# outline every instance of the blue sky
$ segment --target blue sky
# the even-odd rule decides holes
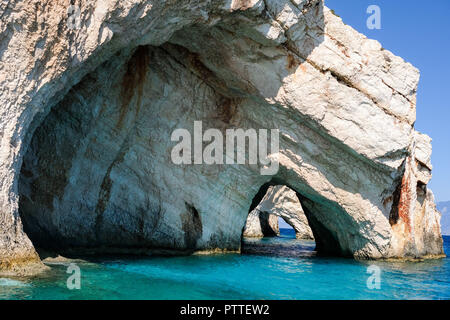
[[[368,37],[379,41],[383,47],[411,63],[420,70],[421,74],[417,98],[417,120],[415,126],[419,131],[427,134],[433,138],[433,153],[432,157],[433,171],[433,178],[430,184],[437,201],[445,201],[450,200],[450,101],[447,96],[450,92],[450,0],[435,0],[426,2],[417,0],[325,0],[325,4],[339,15],[347,25],[351,26]],[[378,5],[381,10],[381,30],[369,30],[366,25],[366,21],[369,16],[366,12],[369,5]]]

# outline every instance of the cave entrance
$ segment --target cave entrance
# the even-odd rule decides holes
[[[241,236],[242,252],[247,253],[265,253],[283,254],[283,248],[279,247],[275,248],[271,245],[267,248],[263,245],[258,244],[254,240],[263,238],[267,239],[290,235],[280,232],[280,220],[290,227],[291,239],[294,234],[296,239],[310,241],[307,250],[310,254],[313,249],[317,255],[336,256],[350,256],[343,247],[339,238],[339,234],[333,227],[332,219],[335,213],[335,209],[324,204],[320,198],[314,198],[309,194],[299,192],[296,187],[288,184],[282,179],[274,178],[269,182],[263,184],[253,198]],[[294,253],[288,250],[289,256]],[[304,246],[298,248],[303,251]],[[315,243],[315,247],[310,246]],[[264,251],[259,251],[262,247]],[[301,188],[301,184],[297,185]]]
[[[178,128],[188,128],[193,132],[193,124],[201,118],[204,128],[216,128],[223,131],[229,128],[272,128],[276,126],[268,116],[275,107],[258,95],[244,96],[245,90],[252,92],[250,88],[241,88],[242,83],[223,80],[221,70],[232,70],[230,66],[216,66],[211,63],[218,60],[209,55],[201,59],[197,53],[178,43],[187,37],[182,34],[160,47],[144,46],[125,50],[100,66],[74,86],[67,94],[36,127],[24,157],[18,187],[20,197],[19,208],[25,231],[35,246],[60,252],[105,253],[185,254],[197,251],[213,252],[220,251],[240,251],[242,234],[248,214],[259,205],[271,186],[284,186],[290,190],[293,205],[301,203],[304,213],[304,225],[310,227],[318,252],[349,256],[365,244],[364,239],[359,239],[358,223],[335,201],[331,201],[315,190],[308,182],[310,175],[303,176],[281,161],[278,173],[267,182],[268,177],[260,174],[259,168],[249,165],[178,165],[171,161],[170,154],[175,143],[171,141],[171,134]],[[305,145],[281,138],[280,153],[284,155],[302,154],[305,161],[310,161]],[[293,131],[303,140],[321,143],[321,137],[299,121]],[[277,115],[283,119],[292,119],[291,109],[277,108]],[[296,229],[295,222],[287,213],[283,219]],[[258,191],[254,186],[262,186]]]
[[[299,141],[314,141],[314,148],[334,148],[330,154],[339,154],[340,150],[308,126],[311,121],[302,114],[268,101],[280,91],[284,78],[293,77],[305,62],[300,58],[294,59],[288,48],[256,45],[251,39],[238,37],[221,27],[206,28],[196,25],[178,31],[164,44],[123,48],[85,76],[41,117],[34,119],[18,182],[19,212],[26,232],[35,246],[65,252],[95,253],[182,254],[194,252],[239,251],[243,228],[249,212],[259,204],[270,186],[285,185],[298,197],[316,243],[316,250],[349,255],[365,246],[365,239],[360,239],[358,225],[339,203],[324,196],[325,192],[311,173],[293,170],[289,164],[298,162],[296,155],[302,155],[302,163],[308,163],[319,172],[335,171],[319,161],[309,156],[311,144],[295,142],[293,135]],[[285,134],[280,139],[280,154],[284,157],[274,183],[267,184],[268,177],[260,174],[260,168],[250,165],[178,165],[171,160],[171,151],[175,143],[171,139],[172,132],[180,128],[194,132],[193,123],[201,120],[204,128],[213,128],[223,132],[230,128],[251,129],[279,128],[280,122]],[[269,62],[261,69],[261,60],[255,56]],[[276,112],[277,120],[266,115]],[[258,193],[254,188],[262,185]]]
[[[249,212],[243,233],[243,237],[248,238],[274,237],[279,236],[283,233],[287,235],[295,232],[296,239],[310,240],[314,240],[314,236],[300,201],[297,196],[296,192],[286,186],[280,185],[275,185],[268,188],[264,196],[257,206]],[[285,228],[284,232],[280,231]]]

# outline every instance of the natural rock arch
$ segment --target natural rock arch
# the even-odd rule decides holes
[[[323,204],[324,199],[316,198],[311,194],[307,193],[304,188],[297,184],[298,188],[288,184],[282,177],[275,177],[270,181],[262,185],[253,199],[249,211],[253,212],[264,199],[272,188],[278,186],[284,186],[287,190],[294,191],[299,201],[301,202],[303,211],[308,220],[308,224],[312,231],[316,246],[317,253],[321,255],[329,255],[350,257],[354,255],[355,248],[344,247],[348,244],[347,238],[351,233],[352,228],[358,228],[358,222],[352,220],[352,218],[342,214],[339,216],[339,208],[331,206],[325,202]],[[367,247],[367,240],[361,239],[362,247]],[[302,190],[301,192],[296,190]]]
[[[69,30],[65,22],[66,6],[49,1],[37,4],[34,11],[23,10],[31,4],[26,1],[3,7],[0,80],[6,89],[1,94],[0,251],[0,269],[18,271],[39,261],[32,244],[22,229],[20,210],[28,233],[39,244],[94,249],[145,251],[149,248],[179,252],[198,250],[237,250],[249,205],[261,185],[278,179],[301,195],[306,214],[315,219],[318,231],[336,240],[339,250],[324,243],[321,249],[361,258],[440,256],[443,252],[438,217],[431,191],[425,187],[431,177],[430,140],[413,129],[418,70],[344,24],[318,1],[200,1],[194,2],[164,1],[125,3],[118,1],[99,6],[96,2],[82,3],[81,29]],[[164,176],[159,169],[168,163],[168,141],[161,138],[177,127],[189,128],[193,120],[203,120],[208,127],[279,128],[281,132],[280,151],[280,170],[275,177],[260,176],[258,168],[247,166],[216,166],[197,168],[171,167]],[[168,101],[179,103],[175,108],[163,108]],[[23,25],[23,29],[14,29],[18,22]]]
[[[296,234],[296,239],[313,240],[314,236],[305,213],[296,193],[292,190],[285,186],[269,186],[265,195],[256,208],[251,208],[247,218],[245,228],[243,233],[243,237],[257,238],[271,236],[279,236],[280,234],[278,219],[283,219],[286,223],[292,227]]]

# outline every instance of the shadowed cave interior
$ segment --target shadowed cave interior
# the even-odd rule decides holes
[[[194,121],[202,120],[205,128],[271,128],[271,123],[255,122],[255,118],[267,119],[254,114],[267,114],[273,107],[260,96],[246,92],[249,85],[230,80],[234,72],[229,70],[226,79],[210,66],[220,62],[220,54],[225,51],[218,46],[215,50],[215,61],[205,61],[212,53],[203,57],[178,44],[184,33],[174,36],[174,40],[159,47],[144,46],[119,52],[81,80],[42,119],[36,118],[34,131],[25,154],[19,181],[19,210],[25,231],[37,248],[69,254],[188,254],[198,251],[240,251],[242,232],[248,215],[261,201],[270,186],[285,185],[296,192],[314,236],[318,254],[351,255],[348,249],[340,246],[340,240],[352,222],[341,208],[318,195],[300,180],[294,180],[283,165],[270,182],[251,166],[177,166],[170,162],[171,134],[175,128],[191,128]],[[209,34],[194,28],[191,33],[199,33],[196,38],[203,39]],[[281,140],[280,150],[289,149],[289,143]]]

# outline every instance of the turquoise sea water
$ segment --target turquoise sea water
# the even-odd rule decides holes
[[[0,278],[0,299],[450,299],[450,259],[431,260],[417,263],[365,262],[336,258],[314,257],[314,242],[296,240],[291,230],[283,230],[282,237],[246,242],[247,254],[232,254],[207,256],[130,258],[107,259],[78,263],[81,271],[81,288],[72,290],[67,289],[67,264],[51,265],[51,271],[40,277],[29,280]],[[380,267],[380,289],[368,289],[366,280],[372,275],[366,271],[371,264]],[[450,254],[450,237],[444,237],[445,251]]]

